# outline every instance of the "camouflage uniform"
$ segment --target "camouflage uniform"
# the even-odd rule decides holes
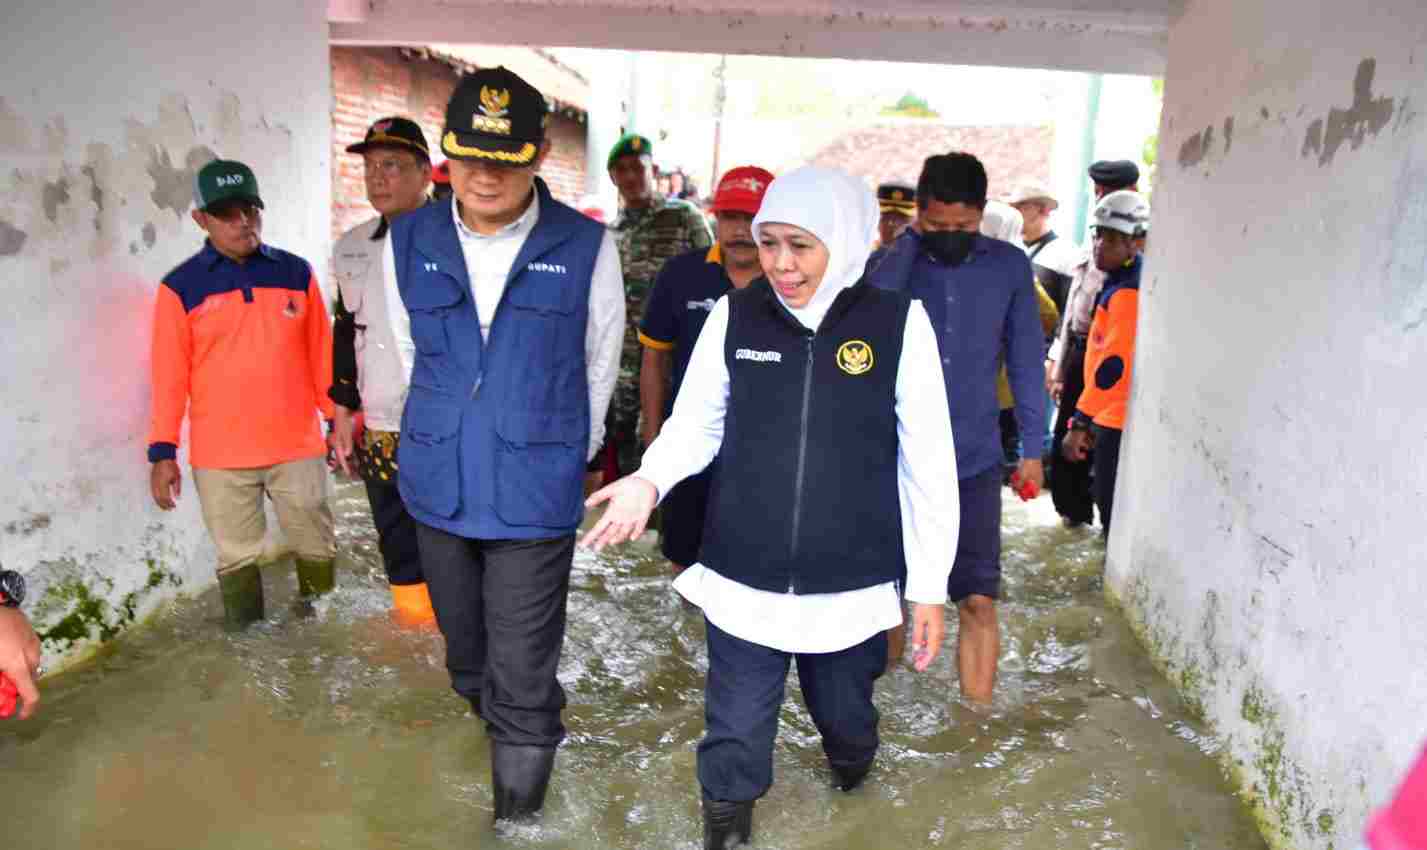
[[[668,259],[695,249],[706,250],[713,245],[713,236],[701,211],[687,200],[667,199],[652,207],[624,210],[612,227],[620,253],[627,303],[627,322],[619,374],[607,418],[607,440],[615,445],[621,474],[631,473],[637,468],[640,456],[638,425],[639,417],[639,378],[642,348],[637,337],[644,306],[657,274]]]

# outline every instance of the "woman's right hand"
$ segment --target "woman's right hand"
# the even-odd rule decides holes
[[[600,551],[606,546],[630,541],[639,537],[645,531],[649,517],[658,500],[658,491],[652,483],[640,477],[632,475],[624,477],[592,494],[586,501],[586,508],[593,508],[602,503],[609,503],[603,515],[581,540],[581,545]]]

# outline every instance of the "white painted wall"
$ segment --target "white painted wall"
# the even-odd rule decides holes
[[[1422,518],[1427,452],[1422,426],[1427,332],[1427,7],[1414,0],[1345,5],[1328,2],[1192,0],[1171,27],[1158,183],[1141,313],[1134,392],[1106,578],[1160,655],[1226,739],[1229,758],[1262,796],[1275,843],[1303,849],[1356,846],[1367,810],[1386,799],[1427,732],[1427,545]]]
[[[265,238],[306,257],[325,274],[330,212],[330,81],[324,5],[266,0],[240,8],[213,0],[142,4],[23,0],[7,7],[0,48],[6,58],[0,99],[0,277],[7,289],[7,308],[0,312],[0,465],[9,478],[0,490],[0,562],[28,575],[42,630],[73,609],[58,594],[83,586],[108,606],[99,619],[111,625],[123,622],[127,594],[139,617],[176,591],[172,579],[146,589],[153,566],[194,592],[214,580],[212,559],[189,479],[178,510],[165,516],[151,503],[145,454],[149,404],[148,350],[153,298],[162,275],[201,246],[201,234],[188,217],[193,169],[214,154],[245,160],[255,168],[267,207]],[[59,642],[47,646],[49,664],[74,655]]]

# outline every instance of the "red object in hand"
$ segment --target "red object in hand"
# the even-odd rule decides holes
[[[4,674],[0,672],[0,719],[7,719],[15,714],[18,706],[18,688],[12,680]]]
[[[1040,493],[1040,489],[1035,481],[1028,479],[1023,479],[1018,471],[1012,473],[1010,480],[1010,485],[1020,498],[1024,501],[1029,501],[1038,497]]]

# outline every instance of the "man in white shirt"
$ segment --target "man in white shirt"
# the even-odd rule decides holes
[[[395,331],[399,350],[410,356],[410,388],[402,421],[399,455],[399,492],[416,522],[423,569],[445,643],[453,687],[484,720],[491,747],[495,818],[525,820],[540,812],[564,727],[560,717],[566,698],[556,676],[565,629],[566,603],[576,530],[581,518],[585,467],[599,445],[619,358],[626,313],[617,247],[603,226],[555,200],[536,173],[551,148],[545,135],[546,101],[540,92],[506,68],[482,69],[463,78],[450,99],[441,146],[450,162],[452,201],[429,205],[393,221],[390,239],[399,304],[407,308]]]
[[[396,451],[410,368],[398,350],[388,303],[391,261],[387,237],[391,220],[426,204],[431,172],[427,142],[419,125],[404,117],[389,117],[373,122],[362,141],[349,146],[346,152],[362,155],[367,199],[380,215],[347,231],[334,246],[333,269],[338,288],[333,331],[333,382],[328,394],[336,406],[330,441],[336,462],[345,474],[359,473],[364,482],[397,615],[407,622],[429,622],[434,616],[420,564],[416,526],[401,499],[397,484]]]

